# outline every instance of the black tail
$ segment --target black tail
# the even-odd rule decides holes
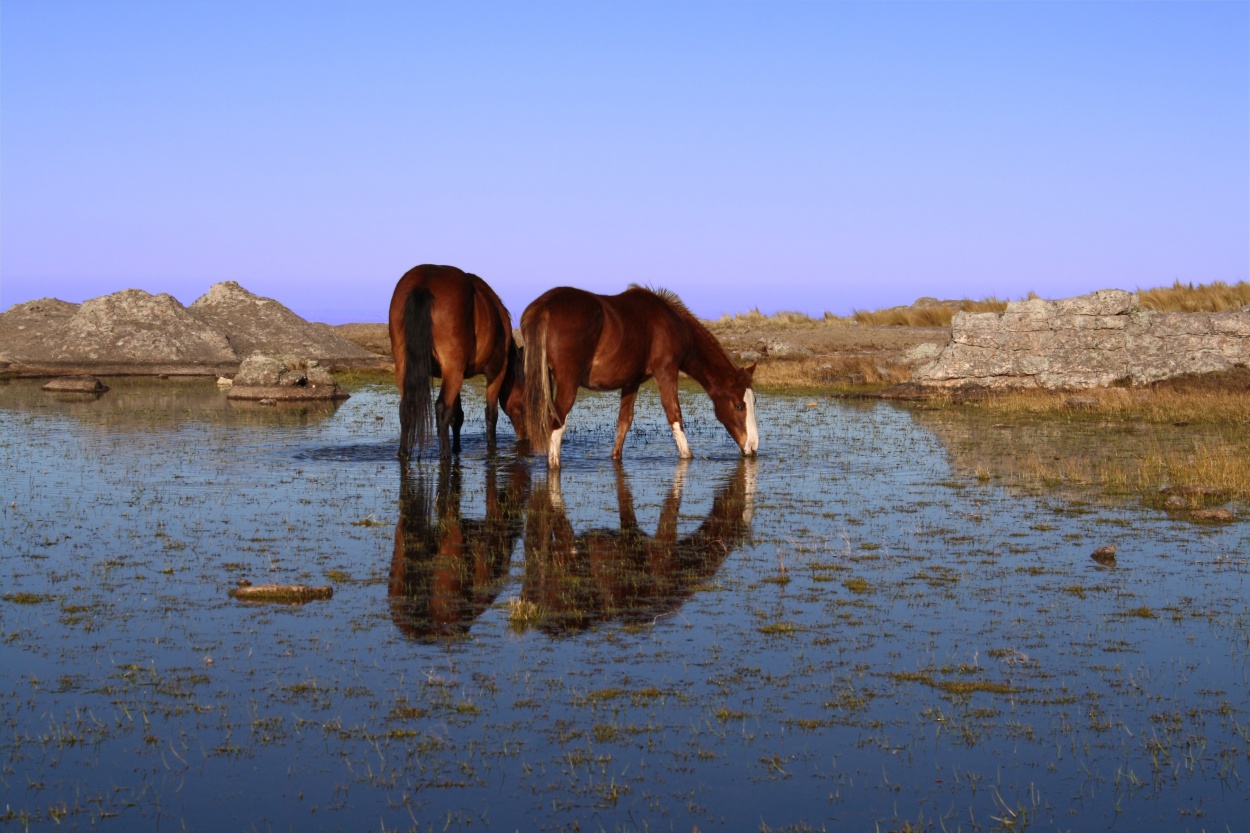
[[[433,429],[431,387],[433,340],[431,315],[432,295],[426,288],[412,290],[405,301],[403,313],[403,328],[406,354],[405,369],[401,390],[400,419],[400,457],[408,457],[414,444],[419,453],[424,449]]]

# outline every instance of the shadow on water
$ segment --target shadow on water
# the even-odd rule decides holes
[[[423,469],[401,466],[400,500],[387,592],[393,624],[406,636],[417,639],[463,635],[494,601],[506,579],[513,549],[523,534],[525,502],[530,490],[529,469],[519,461],[504,462],[493,457],[484,464],[486,511],[482,519],[464,517],[461,510],[463,470],[458,459],[439,462],[435,491]]]
[[[655,534],[647,535],[637,521],[633,497],[622,464],[615,463],[615,482],[619,521],[615,528],[596,528],[576,533],[565,509],[558,471],[549,473],[546,487],[532,492],[527,513],[523,599],[538,606],[538,628],[549,634],[576,632],[613,619],[628,623],[649,622],[676,611],[683,601],[714,576],[729,554],[749,537],[756,478],[755,460],[740,460],[733,474],[716,488],[711,510],[692,534],[678,537],[678,519],[689,462],[679,463],[662,506]]]

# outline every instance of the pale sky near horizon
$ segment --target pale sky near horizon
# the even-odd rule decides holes
[[[316,321],[381,321],[399,275],[417,263],[449,263],[479,274],[495,287],[517,320],[526,303],[551,286],[571,285],[611,294],[634,282],[674,289],[701,316],[752,309],[847,313],[937,297],[1066,297],[1099,289],[1247,280],[1250,261],[1250,2],[906,2],[434,3],[390,2],[83,2],[0,0],[0,310],[41,296],[77,301],[133,287],[192,301],[216,281],[231,279]]]

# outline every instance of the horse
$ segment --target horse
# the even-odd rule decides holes
[[[414,475],[406,464],[401,465],[400,499],[387,592],[392,620],[401,633],[416,640],[465,634],[484,611],[488,610],[506,583],[512,552],[523,534],[526,505],[530,489],[529,468],[520,460],[509,462],[488,456],[485,469],[485,515],[480,519],[462,515],[462,471],[458,461],[441,457],[433,496],[428,479],[419,469]]]
[[[525,308],[520,326],[525,349],[525,429],[533,449],[547,452],[549,468],[559,468],[561,441],[579,386],[599,391],[620,389],[621,397],[616,436],[611,458],[620,460],[626,435],[632,423],[635,399],[640,384],[653,377],[681,459],[693,457],[686,437],[678,397],[678,371],[695,379],[712,399],[716,416],[746,457],[756,455],[759,441],[752,384],[755,363],[740,369],[715,337],[671,291],[648,289],[635,284],[619,295],[605,296],[570,287],[552,288]]]
[[[550,473],[548,487],[531,490],[525,528],[525,559],[521,597],[545,612],[537,627],[551,634],[576,632],[610,620],[642,624],[676,612],[684,602],[713,578],[730,553],[749,539],[757,474],[755,460],[740,458],[731,474],[715,488],[711,509],[695,531],[679,537],[678,530],[683,488],[689,462],[681,459],[660,513],[654,535],[648,535],[638,524],[633,498],[620,461],[615,462],[618,524],[577,533],[568,518],[559,484],[559,469]]]
[[[444,380],[435,408],[441,456],[449,456],[449,428],[452,434],[450,452],[460,453],[460,430],[464,419],[460,393],[464,380],[480,374],[486,377],[486,421],[488,446],[494,447],[500,400],[520,440],[524,440],[523,402],[521,380],[523,361],[513,338],[510,314],[492,288],[479,277],[451,266],[426,265],[411,268],[397,283],[389,308],[389,329],[397,384],[401,393],[399,458],[407,460],[415,443],[419,454],[424,449],[430,433],[431,376]]]

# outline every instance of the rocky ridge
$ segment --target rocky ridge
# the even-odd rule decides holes
[[[1137,294],[1121,290],[1101,290],[1088,295],[1054,301],[1034,299],[1009,303],[1003,313],[959,313],[953,318],[951,341],[935,360],[915,370],[912,381],[923,387],[952,388],[956,387],[1073,389],[1105,387],[1117,384],[1142,385],[1185,375],[1219,372],[1250,364],[1250,310],[1210,313],[1161,313],[1139,307]]]
[[[257,352],[300,356],[334,368],[381,367],[385,360],[338,335],[331,327],[306,321],[275,300],[253,295],[234,281],[215,284],[187,308],[166,292],[155,295],[133,288],[86,301],[80,305],[52,299],[40,299],[15,306],[0,315],[0,371],[13,375],[58,375],[79,373],[191,375],[233,373],[244,359]]]

